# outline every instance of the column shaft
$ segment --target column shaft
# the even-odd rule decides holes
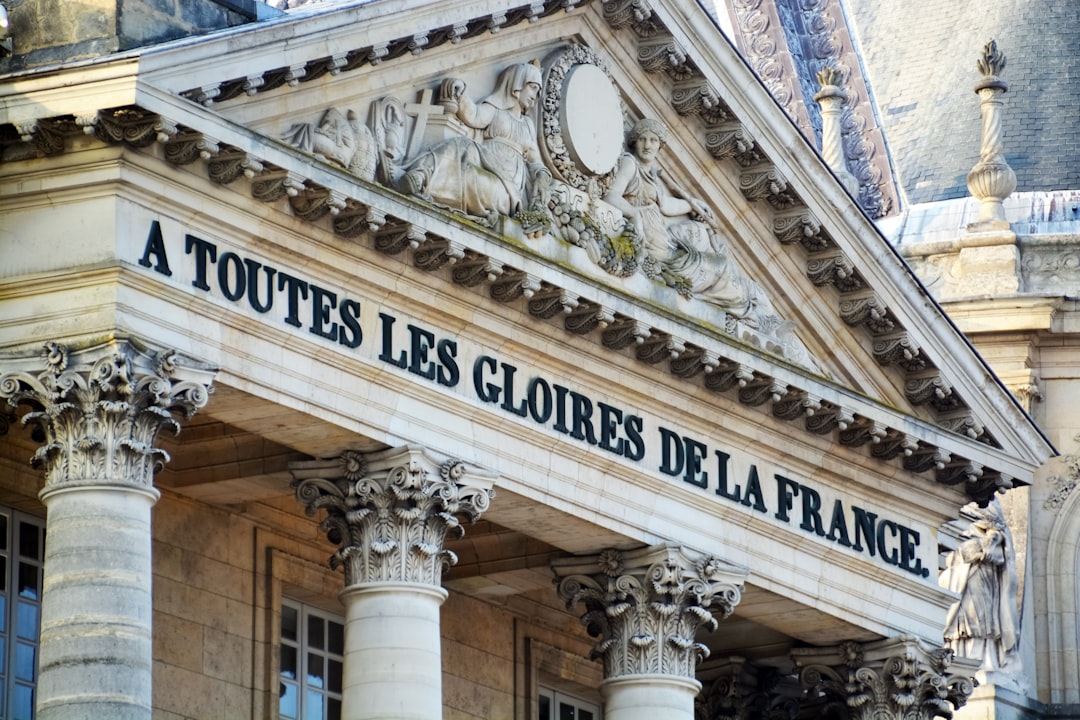
[[[47,343],[39,359],[17,357],[4,362],[12,368],[0,377],[0,397],[10,407],[28,406],[23,421],[37,426],[45,441],[31,461],[45,470],[45,486],[39,496],[47,509],[37,706],[39,720],[151,719],[152,617],[151,509],[160,494],[152,487],[153,474],[169,457],[154,445],[161,428],[179,429],[174,413],[189,417],[207,403],[213,371],[171,352],[150,354],[139,344],[111,336],[98,346],[85,346],[73,353],[57,343]]]
[[[343,720],[439,720],[442,716],[440,607],[448,593],[441,588],[407,583],[369,583],[348,588],[339,595],[346,607],[345,648],[343,690]]]
[[[329,539],[340,547],[331,558],[331,565],[344,567],[345,588],[339,596],[346,607],[343,707],[344,720],[439,720],[443,717],[440,608],[449,593],[441,587],[442,574],[457,558],[443,546],[447,532],[461,533],[459,515],[475,521],[490,503],[495,475],[469,467],[459,460],[437,461],[421,447],[406,446],[366,455],[347,450],[339,458],[293,463],[290,467],[297,496],[311,514],[323,509],[328,513],[322,524]]]
[[[695,716],[695,698],[701,686],[696,680],[660,674],[642,674],[605,680],[600,688],[605,700],[604,720],[655,720],[660,717],[666,720],[692,720]]]
[[[47,514],[38,689],[38,718],[73,720],[150,718],[152,696],[151,670],[152,664],[151,509],[159,494],[150,488],[93,485],[51,489],[41,493]]]

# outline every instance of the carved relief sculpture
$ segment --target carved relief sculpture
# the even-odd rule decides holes
[[[546,194],[550,173],[541,162],[536,140],[535,124],[529,113],[539,97],[541,78],[539,66],[527,63],[510,65],[499,74],[494,91],[477,104],[465,96],[465,82],[454,78],[444,81],[440,89],[440,102],[448,113],[479,134],[479,141],[470,136],[453,137],[427,150],[409,164],[400,182],[403,191],[472,216],[489,219],[493,223],[497,216],[511,216],[546,206]]]
[[[712,213],[705,203],[682,190],[660,167],[656,159],[667,140],[668,130],[662,122],[644,118],[636,123],[627,138],[631,151],[623,155],[611,187],[604,200],[622,211],[635,243],[641,246],[643,256],[642,269],[649,276],[659,278],[683,295],[698,297],[721,308],[728,314],[756,326],[769,322],[767,302],[756,284],[742,274],[730,258],[727,248],[717,234],[717,227]]]
[[[563,243],[585,251],[570,255],[619,278],[641,274],[671,289],[687,300],[704,303],[694,316],[742,340],[808,366],[814,364],[791,328],[775,311],[762,289],[737,266],[710,205],[688,192],[665,171],[658,159],[669,133],[665,124],[653,119],[634,120],[612,75],[594,51],[580,44],[565,44],[551,53],[541,67],[534,63],[513,63],[499,72],[491,93],[479,101],[469,98],[465,79],[445,78],[436,86],[417,88],[415,102],[406,103],[390,95],[373,100],[368,107],[368,125],[361,124],[358,112],[329,108],[316,123],[293,124],[282,136],[285,141],[367,181],[375,181],[466,217],[495,231],[540,243],[560,253],[563,249],[546,243]],[[532,114],[539,101],[539,119]]]
[[[293,124],[281,138],[291,145],[342,167],[365,180],[371,181],[375,175],[377,153],[372,132],[360,122],[355,112],[348,109],[344,114],[336,108],[328,108],[317,123]]]
[[[983,509],[971,504],[964,510],[972,519],[971,527],[962,534],[963,543],[947,557],[947,566],[940,579],[941,584],[960,594],[960,599],[952,607],[947,617],[944,637],[948,645],[960,656],[980,660],[979,676],[981,681],[994,682],[993,675],[1007,668],[1011,674],[1019,670],[1019,658],[1015,655],[1019,640],[1020,626],[1016,599],[1018,583],[1012,537],[1004,519],[1000,504],[995,498]]]

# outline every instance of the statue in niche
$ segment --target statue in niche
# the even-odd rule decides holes
[[[539,95],[542,74],[535,64],[522,63],[508,66],[499,75],[493,92],[478,103],[467,98],[465,81],[449,78],[441,84],[439,100],[446,112],[477,133],[480,139],[462,136],[449,138],[425,150],[408,164],[398,184],[402,191],[467,214],[494,222],[497,216],[526,217],[532,219],[546,212],[551,175],[542,163],[537,145],[535,124],[529,113]]]
[[[365,180],[374,179],[378,153],[374,137],[370,130],[361,123],[353,110],[347,110],[345,114],[336,108],[328,108],[317,123],[302,123],[292,125],[282,138],[287,143],[305,152],[309,152],[326,161],[339,166]]]
[[[628,152],[622,155],[610,188],[603,199],[623,213],[627,229],[642,252],[641,268],[646,275],[660,279],[684,295],[698,298],[722,309],[729,315],[753,327],[769,324],[765,317],[775,320],[769,330],[775,329],[779,324],[760,288],[736,266],[719,234],[715,219],[709,208],[700,200],[691,196],[676,184],[658,164],[658,156],[668,138],[668,128],[655,118],[637,121],[627,136]]]
[[[1000,503],[995,499],[984,508],[969,506],[964,511],[973,518],[970,527],[961,534],[962,542],[948,557],[939,583],[960,595],[960,599],[951,608],[947,616],[944,637],[948,646],[958,655],[982,661],[979,673],[981,681],[995,683],[993,675],[1007,668],[1013,676],[1019,669],[1018,647],[1020,627],[1017,603],[1018,579],[1011,533],[1005,522]]]

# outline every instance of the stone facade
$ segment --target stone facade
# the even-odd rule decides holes
[[[1025,488],[1052,449],[857,206],[867,189],[857,160],[858,199],[804,141],[702,9],[682,3],[572,2],[467,4],[332,3],[235,29],[221,16],[217,33],[44,73],[15,73],[0,92],[0,177],[6,262],[0,273],[0,395],[5,401],[1,511],[39,517],[48,534],[41,594],[42,618],[37,676],[38,716],[162,718],[365,718],[554,718],[562,705],[612,719],[719,717],[766,711],[810,718],[837,701],[870,718],[906,717],[916,694],[919,717],[946,716],[965,703],[976,668],[949,658],[941,631],[956,595],[936,584],[943,527],[1008,488]],[[832,164],[844,162],[835,107],[829,107]],[[42,486],[26,456],[46,465]]]

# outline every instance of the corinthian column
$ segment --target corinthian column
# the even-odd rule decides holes
[[[29,406],[22,422],[35,425],[45,438],[31,462],[44,468],[46,480],[39,497],[47,509],[37,706],[38,720],[108,718],[122,720],[151,718],[152,617],[151,508],[160,494],[152,486],[153,473],[169,458],[153,445],[161,428],[180,429],[172,414],[190,416],[207,402],[212,372],[169,353],[150,355],[126,341],[113,341],[75,352],[49,342],[40,360],[5,360],[3,367],[18,368],[0,375],[0,395],[10,407]],[[34,364],[43,371],[27,370]]]
[[[978,663],[966,659],[954,658],[951,650],[931,647],[913,637],[900,636],[866,644],[850,642],[829,648],[802,648],[793,650],[792,655],[800,669],[800,679],[807,692],[806,709],[823,717],[832,706],[847,709],[850,720],[932,720],[938,717],[951,718],[955,709],[964,705],[974,688],[973,679]]]
[[[714,631],[718,625],[713,612],[725,619],[738,603],[747,571],[712,557],[694,557],[679,547],[661,545],[628,552],[609,550],[594,556],[567,558],[553,562],[560,596],[571,610],[581,601],[587,610],[581,618],[592,636],[601,638],[592,653],[603,660],[605,678],[600,689],[605,699],[605,720],[694,720],[694,699],[702,685],[694,678],[698,659],[708,656],[708,648],[695,641],[695,633],[702,626]]]
[[[346,609],[342,720],[440,720],[443,716],[441,682],[442,677],[439,608],[447,596],[440,579],[457,558],[443,546],[447,533],[462,534],[459,515],[475,521],[490,504],[495,475],[470,467],[455,459],[439,463],[418,446],[405,446],[367,455],[347,451],[338,458],[291,464],[296,494],[310,515],[323,508],[328,512],[321,525],[329,540],[340,547],[331,557],[330,566],[344,568],[345,587],[340,597]]]
[[[969,173],[967,179],[968,188],[972,195],[980,200],[980,210],[976,229],[994,230],[1009,229],[1002,203],[1016,187],[1016,175],[1004,158],[1001,122],[1002,95],[1007,91],[1009,85],[998,77],[1006,65],[1005,55],[999,52],[995,41],[991,40],[984,47],[977,65],[983,77],[975,86],[975,92],[979,95],[982,118],[982,140],[979,160]]]

